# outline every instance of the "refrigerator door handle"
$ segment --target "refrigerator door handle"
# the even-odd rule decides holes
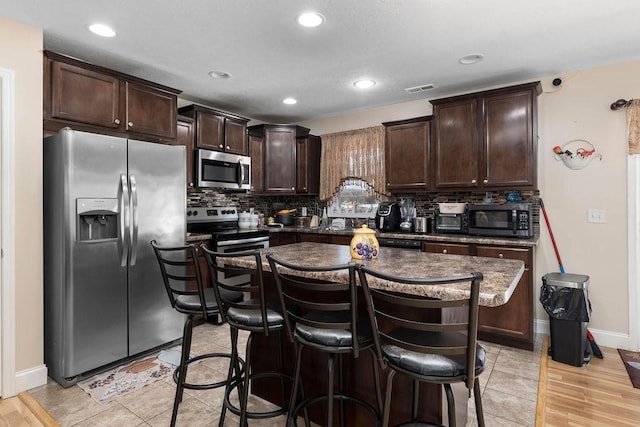
[[[120,254],[120,264],[122,267],[126,267],[129,251],[129,190],[126,174],[120,174],[120,182],[118,194],[118,200],[120,214],[119,225],[120,229],[119,232],[120,238],[118,241],[118,250]]]
[[[136,179],[134,175],[132,174],[129,179],[131,191],[132,226],[131,228],[130,265],[136,265],[137,256],[138,234],[138,201]]]
[[[243,164],[241,158],[240,160],[239,158],[238,163],[239,174],[237,174],[238,178],[238,187],[242,189],[242,185],[245,179],[245,176]]]

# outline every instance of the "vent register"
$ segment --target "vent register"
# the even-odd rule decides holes
[[[430,90],[436,87],[435,86],[434,84],[430,83],[431,84],[427,84],[408,88],[403,89],[407,92],[407,93],[412,94],[429,91]]]

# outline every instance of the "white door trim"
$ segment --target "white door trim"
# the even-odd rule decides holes
[[[0,240],[2,251],[0,265],[0,336],[1,340],[0,363],[0,394],[3,398],[14,396],[16,392],[15,341],[15,73],[11,70],[0,68],[0,168],[1,172],[0,181],[1,204],[0,213]]]
[[[640,155],[629,155],[628,160],[628,259],[629,312],[629,349],[635,351],[640,350],[640,316],[638,312],[640,308],[640,213]]]

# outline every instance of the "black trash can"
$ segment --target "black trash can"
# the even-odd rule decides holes
[[[540,301],[550,318],[550,347],[549,352],[553,360],[580,367],[585,361],[589,361],[591,355],[588,351],[587,330],[587,323],[590,319],[591,307],[588,297],[588,287],[589,277],[585,275],[562,273],[549,273],[542,276],[543,283],[540,294]]]

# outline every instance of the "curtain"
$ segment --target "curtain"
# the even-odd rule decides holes
[[[385,129],[382,125],[373,127],[323,135],[322,137],[320,196],[320,201],[326,201],[337,193],[342,182],[347,179],[360,179],[368,183],[375,192],[382,195],[388,195],[385,184]]]
[[[628,144],[629,146],[629,155],[636,154],[640,154],[640,100],[636,99],[632,100],[627,108],[627,119],[629,138]]]

